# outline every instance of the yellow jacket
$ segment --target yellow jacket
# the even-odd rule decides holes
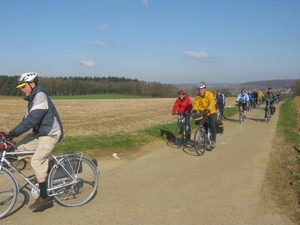
[[[199,94],[195,96],[194,102],[193,105],[193,110],[197,110],[201,112],[202,112],[206,109],[208,109],[211,111],[206,115],[210,115],[211,114],[216,113],[216,108],[215,103],[216,105],[214,98],[214,94],[211,92],[207,90],[206,89],[205,94],[202,98]]]

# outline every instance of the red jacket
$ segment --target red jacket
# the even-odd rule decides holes
[[[179,98],[177,98],[173,106],[172,113],[173,114],[181,114],[183,115],[187,113],[191,113],[192,107],[192,102],[190,98],[188,97],[190,96],[185,96],[182,100]]]

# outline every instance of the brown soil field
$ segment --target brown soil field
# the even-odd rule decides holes
[[[168,123],[175,121],[175,117],[171,115],[171,112],[175,98],[166,98],[162,99],[136,99],[104,100],[55,100],[53,101],[61,117],[64,126],[65,136],[79,136],[98,135],[122,133],[132,133],[153,126],[161,124]],[[0,118],[1,120],[0,131],[8,131],[14,128],[21,120],[25,113],[27,102],[21,98],[13,98],[1,97]],[[227,106],[234,104],[236,98],[227,98]]]

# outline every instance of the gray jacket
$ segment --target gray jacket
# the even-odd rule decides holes
[[[45,136],[52,136],[59,139],[61,141],[64,134],[62,124],[58,113],[54,105],[44,89],[39,85],[37,84],[33,90],[30,96],[23,98],[28,101],[28,106],[27,111],[22,121],[13,130],[16,136],[18,136],[32,128],[34,133],[36,137]]]
[[[275,99],[275,94],[273,92],[269,93],[270,92],[265,92],[264,96],[263,97],[264,100],[273,101],[275,101],[276,97]]]

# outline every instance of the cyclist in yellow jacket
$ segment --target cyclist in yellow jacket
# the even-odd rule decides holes
[[[197,85],[198,93],[195,97],[194,103],[193,104],[193,108],[192,112],[195,113],[197,112],[204,113],[207,117],[208,115],[209,123],[212,135],[212,139],[211,148],[215,148],[216,142],[216,129],[215,125],[216,121],[216,109],[214,97],[214,94],[206,89],[206,85],[205,82],[201,82],[201,83]]]

